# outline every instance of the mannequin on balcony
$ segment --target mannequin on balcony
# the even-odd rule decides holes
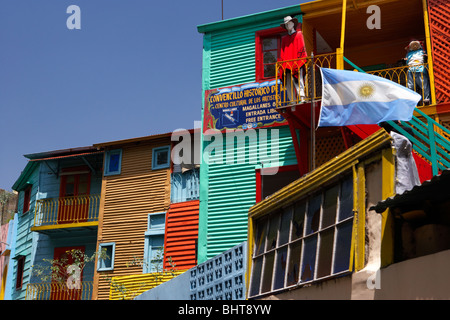
[[[282,81],[287,93],[288,102],[298,101],[302,103],[305,99],[304,83],[305,65],[306,59],[302,59],[307,57],[302,31],[297,30],[298,20],[287,15],[284,19],[284,23],[279,25],[287,30],[288,34],[282,37],[281,44],[281,48],[280,61],[288,61],[282,64],[281,75],[281,81]]]
[[[427,54],[422,48],[422,46],[419,41],[414,40],[410,42],[406,48],[407,52],[405,60],[408,66],[409,66],[407,76],[407,84],[408,88],[412,90],[422,94],[423,102],[427,106],[430,102],[430,95],[431,97],[430,88],[429,77],[426,65]]]

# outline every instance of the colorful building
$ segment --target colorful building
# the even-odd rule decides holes
[[[62,263],[62,268],[72,264],[72,255],[67,252],[74,249],[86,256],[92,256],[96,251],[96,244],[101,182],[101,172],[103,153],[91,147],[83,147],[24,155],[29,161],[13,187],[19,194],[15,239],[11,267],[14,275],[12,283],[11,300],[39,300],[60,299],[91,300],[94,265],[86,263],[73,278],[74,287],[69,286],[67,281],[70,275],[65,274],[57,281],[50,278],[50,265],[44,260],[55,259]],[[39,274],[35,272],[41,268],[45,273]]]
[[[196,244],[198,231],[198,168],[186,161],[186,165],[178,163],[174,165],[170,158],[174,147],[171,133],[156,135],[96,144],[93,146],[105,152],[105,159],[102,186],[97,247],[99,251],[105,250],[108,256],[104,259],[98,259],[94,281],[94,292],[93,299],[97,300],[131,298],[140,293],[151,288],[196,265]],[[192,141],[186,144],[185,152],[193,146],[194,134],[187,131],[185,137],[192,137]]]
[[[298,141],[310,142],[306,150],[296,149],[298,163],[304,162],[309,170],[306,175],[263,200],[249,210],[249,299],[344,299],[449,298],[440,282],[430,276],[426,282],[407,282],[402,276],[416,272],[424,262],[440,259],[442,268],[448,265],[448,243],[444,232],[449,224],[428,226],[427,230],[400,223],[404,216],[392,209],[402,206],[402,210],[412,215],[422,206],[410,207],[401,203],[401,192],[407,194],[417,184],[428,185],[428,180],[446,170],[449,165],[449,132],[446,126],[448,76],[441,76],[441,70],[448,70],[448,64],[442,57],[449,57],[439,49],[445,41],[448,27],[445,3],[438,1],[378,1],[371,7],[361,1],[329,1],[301,3],[301,25],[310,56],[289,61],[298,67],[305,63],[308,89],[306,103],[288,98],[284,84],[277,92],[277,108],[288,122],[292,132],[299,130]],[[333,128],[316,128],[321,97],[321,82],[319,69],[325,60],[328,68],[371,73],[406,86],[411,76],[409,66],[403,64],[402,58],[406,53],[405,47],[416,38],[428,53],[428,60],[424,62],[420,82],[428,78],[430,87],[430,102],[426,98],[426,91],[413,87],[422,97],[411,121],[400,123],[388,122],[390,130],[403,134],[403,145],[396,145],[394,133],[388,134],[376,125],[361,125]],[[321,149],[318,139],[334,130],[334,136],[343,135],[344,151],[320,164],[316,161]],[[420,256],[420,260],[403,261],[397,257],[403,244],[411,251],[412,232],[423,252],[436,253],[438,245],[423,240],[428,236],[435,241],[443,238],[438,256]],[[290,76],[284,72],[284,61],[277,61],[275,66],[277,75],[284,79]],[[402,171],[399,165],[406,155],[414,160],[407,171]],[[378,28],[370,23],[378,9],[381,14],[382,26]],[[402,189],[402,182],[416,172],[415,182]],[[393,204],[388,198],[397,195],[400,202]],[[392,286],[397,279],[402,283],[401,287]],[[370,210],[377,207],[378,214]],[[419,221],[409,216],[414,223]],[[436,290],[429,290],[430,284]]]

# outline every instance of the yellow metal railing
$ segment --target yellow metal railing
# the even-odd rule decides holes
[[[75,223],[98,221],[99,206],[100,200],[100,195],[84,195],[80,196],[64,197],[56,198],[42,199],[36,201],[34,222],[34,226],[44,226],[60,224]]]
[[[36,283],[28,284],[26,290],[26,300],[91,300],[92,296],[93,282],[91,281],[82,281],[78,287],[80,288],[70,289],[65,284],[53,283]]]
[[[368,74],[372,74],[392,81],[401,85],[409,88],[422,95],[422,100],[418,103],[423,106],[428,98],[428,103],[431,103],[431,86],[429,74],[429,64],[422,64],[411,68],[417,68],[422,67],[424,71],[422,72],[416,72],[408,66],[403,66],[379,70],[371,71],[367,71]],[[426,94],[426,90],[422,89],[427,87],[428,92]]]
[[[280,86],[277,86],[276,97],[276,108],[299,104],[308,101],[320,99],[322,94],[321,85],[320,68],[336,68],[336,53],[331,53],[329,54],[324,54],[297,59],[292,60],[280,61],[276,63],[276,79],[280,80]],[[303,82],[304,86],[302,95],[301,91],[302,89],[299,79],[303,77]]]

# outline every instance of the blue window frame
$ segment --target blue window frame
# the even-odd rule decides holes
[[[148,228],[145,234],[144,257],[144,262],[143,273],[148,273],[162,271],[163,269],[164,245],[165,221],[165,212],[160,212],[156,213],[150,213],[148,216]]]
[[[113,270],[114,268],[115,245],[116,244],[112,242],[110,242],[112,243],[103,243],[99,245],[99,252],[103,251],[104,249],[106,253],[106,257],[102,257],[102,254],[99,255],[98,260],[97,267],[97,271],[106,271]]]
[[[168,168],[170,167],[170,146],[164,146],[162,147],[154,148],[152,151],[152,168],[153,170],[157,169]]]
[[[106,152],[105,157],[105,163],[104,174],[105,176],[112,175],[117,175],[121,173],[121,169],[122,151],[121,149],[117,149],[115,150],[110,150]]]

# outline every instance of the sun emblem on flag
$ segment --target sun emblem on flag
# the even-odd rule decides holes
[[[375,91],[375,87],[371,84],[369,83],[365,83],[361,85],[358,92],[359,96],[364,99],[368,99],[368,98],[372,97]]]

